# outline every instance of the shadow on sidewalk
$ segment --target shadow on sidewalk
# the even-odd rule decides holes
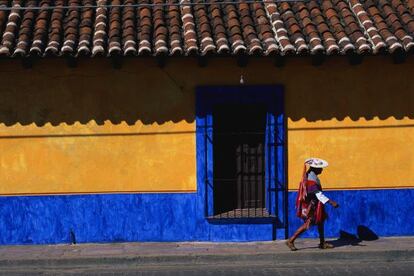
[[[347,246],[351,245],[352,246],[365,246],[367,245],[359,244],[363,241],[371,241],[376,240],[379,238],[378,237],[372,230],[365,226],[361,225],[360,224],[357,228],[357,235],[354,235],[342,230],[340,230],[339,237],[337,240],[329,241],[336,247]]]

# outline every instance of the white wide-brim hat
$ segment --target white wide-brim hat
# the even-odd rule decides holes
[[[305,164],[309,165],[310,167],[317,168],[324,168],[328,166],[328,162],[325,160],[318,158],[309,158],[305,160]]]

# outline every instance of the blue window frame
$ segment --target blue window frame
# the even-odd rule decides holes
[[[214,214],[213,197],[213,149],[214,145],[213,136],[214,131],[213,126],[214,117],[213,114],[213,108],[218,105],[229,104],[259,104],[266,107],[266,125],[265,182],[265,205],[267,210],[271,216],[275,217],[284,228],[287,226],[286,212],[287,206],[287,192],[285,164],[286,157],[285,150],[285,125],[283,91],[283,86],[232,86],[210,87],[198,87],[196,93],[196,133],[197,155],[197,185],[198,191],[204,201],[204,214],[207,219]]]

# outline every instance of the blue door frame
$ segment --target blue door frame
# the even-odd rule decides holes
[[[274,229],[273,238],[286,238],[288,233],[287,200],[288,196],[286,178],[286,133],[284,109],[283,87],[278,85],[273,86],[227,86],[199,87],[196,91],[196,129],[197,151],[197,187],[199,191],[203,191],[204,199],[204,216],[207,219],[213,215],[213,145],[214,147],[213,138],[213,109],[215,105],[230,104],[260,104],[266,107],[266,145],[265,162],[266,166],[265,189],[265,194],[266,208],[273,218],[267,219],[248,218],[236,220],[232,219],[227,223],[270,223],[274,224]],[[220,223],[226,223],[225,220],[220,219]]]

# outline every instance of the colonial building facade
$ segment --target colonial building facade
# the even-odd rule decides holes
[[[361,236],[368,231],[379,236],[413,235],[414,131],[414,2],[409,0],[377,1],[239,1],[221,3],[217,1],[0,1],[1,60],[0,69],[0,244],[31,244],[85,242],[158,241],[247,241],[285,239],[302,222],[295,216],[294,201],[305,158],[318,157],[328,160],[330,165],[320,177],[326,194],[341,204],[339,209],[328,209],[326,236],[336,237],[344,233]]]

